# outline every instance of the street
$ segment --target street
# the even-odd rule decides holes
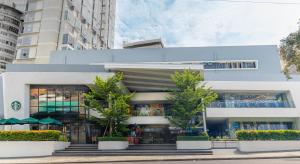
[[[248,160],[207,160],[189,161],[167,161],[149,162],[130,162],[112,163],[115,164],[155,164],[269,164],[299,164],[300,162],[300,158],[286,158],[284,159],[266,159]],[[110,164],[112,164],[111,162]]]

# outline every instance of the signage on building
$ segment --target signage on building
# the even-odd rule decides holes
[[[18,101],[13,101],[11,104],[11,108],[16,111],[19,111],[21,108],[21,103]]]

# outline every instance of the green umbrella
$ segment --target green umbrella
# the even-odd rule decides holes
[[[39,122],[42,124],[49,125],[61,125],[63,124],[59,121],[55,119],[48,117],[43,119],[42,118]]]
[[[41,122],[39,120],[31,117],[21,120],[24,124],[38,124]]]
[[[15,118],[8,118],[10,119],[6,119],[1,123],[4,125],[13,125],[18,124],[22,124],[24,123],[20,120]]]
[[[4,125],[6,119],[0,119],[0,125]]]
[[[11,131],[12,129],[12,125],[18,124],[22,124],[24,123],[20,120],[15,118],[8,118],[10,119],[5,119],[2,121],[1,122],[2,125],[11,125]]]

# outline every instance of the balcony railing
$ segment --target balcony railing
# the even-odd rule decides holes
[[[287,102],[272,100],[267,100],[261,101],[263,100],[257,101],[249,101],[237,100],[234,100],[230,101],[217,101],[212,103],[207,107],[210,108],[291,108],[294,107]]]

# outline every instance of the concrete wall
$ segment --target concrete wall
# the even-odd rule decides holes
[[[54,52],[50,58],[50,63],[55,64],[79,64],[102,63],[125,63],[148,62],[167,62],[190,61],[207,61],[230,60],[258,60],[258,69],[250,70],[205,70],[205,79],[209,81],[285,81],[285,76],[281,73],[281,69],[279,57],[276,46],[272,45],[267,45],[265,46],[241,46],[209,47],[169,48],[155,49],[151,48],[135,49],[117,49],[96,51],[92,50],[84,51],[60,51]]]

